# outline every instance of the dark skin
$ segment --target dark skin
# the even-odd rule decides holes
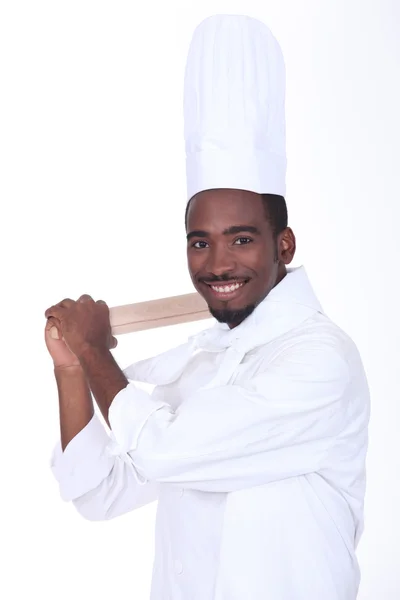
[[[266,217],[260,195],[245,191],[221,189],[202,192],[192,199],[188,212],[187,233],[189,238],[187,251],[189,271],[195,288],[206,300],[212,313],[232,328],[240,324],[286,275],[286,266],[292,261],[295,251],[295,238],[290,228],[286,228],[275,240],[271,227]],[[94,412],[91,394],[93,394],[107,425],[110,407],[116,395],[128,385],[128,381],[115,360],[110,350],[116,346],[111,330],[108,305],[100,300],[96,302],[88,295],[83,295],[76,301],[68,298],[46,310],[45,315],[47,322],[45,332],[46,345],[53,360],[60,401],[60,425],[63,451],[74,437],[88,424]],[[49,335],[52,326],[58,327],[59,339],[55,340]],[[240,285],[237,290],[225,292],[225,286],[233,284]],[[213,291],[209,284],[223,285],[222,291]]]
[[[107,424],[109,425],[108,414],[112,402],[116,395],[127,386],[128,381],[115,360],[110,350],[116,347],[117,341],[112,335],[110,321],[109,308],[102,299],[96,302],[88,295],[83,295],[77,301],[67,298],[46,310],[45,315],[48,321],[45,330],[45,341],[53,362],[59,396],[61,440],[63,450],[74,437],[88,424],[94,412],[91,394],[92,393]],[[49,333],[53,325],[58,329],[59,339],[53,339]]]
[[[252,192],[239,190],[220,189],[204,191],[198,194],[191,200],[187,217],[187,254],[189,271],[195,288],[204,298],[208,304],[211,312],[218,320],[225,322],[232,328],[240,324],[285,276],[287,272],[286,267],[292,262],[296,248],[296,241],[292,230],[287,228],[274,239],[272,228],[266,217],[261,196]],[[235,290],[226,297],[210,288],[212,284],[219,286],[229,286],[240,283],[240,288]]]

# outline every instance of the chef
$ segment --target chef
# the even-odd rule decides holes
[[[315,295],[303,267],[291,268],[297,240],[288,224],[285,197],[285,69],[281,49],[266,25],[247,17],[227,15],[208,18],[197,27],[191,43],[186,67],[184,112],[187,161],[186,231],[188,268],[195,288],[206,300],[216,323],[174,349],[121,370],[111,352],[116,345],[110,330],[108,304],[85,295],[76,300],[66,299],[46,310],[46,345],[53,359],[59,398],[61,436],[52,456],[52,469],[63,499],[72,503],[83,517],[92,521],[112,519],[157,500],[156,541],[151,600],[356,600],[360,577],[356,549],[362,532],[369,405],[368,386],[360,357],[354,342],[328,318]],[[110,430],[105,430],[92,404],[92,393]],[[55,324],[64,339],[53,340],[48,332]],[[151,395],[136,385],[137,381],[155,385]]]

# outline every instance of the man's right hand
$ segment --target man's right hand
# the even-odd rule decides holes
[[[78,359],[70,350],[62,337],[61,329],[56,319],[52,318],[47,320],[45,328],[45,342],[48,350],[53,360],[54,367],[58,369],[80,366],[80,363]],[[50,330],[55,326],[58,331],[59,339],[54,339],[51,337]]]

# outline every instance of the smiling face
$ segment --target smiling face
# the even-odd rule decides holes
[[[190,201],[187,217],[187,253],[189,272],[195,288],[205,299],[213,316],[220,322],[226,322],[232,328],[244,320],[286,274],[286,265],[290,263],[295,251],[295,239],[292,231],[288,227],[276,237],[266,214],[262,197],[255,193],[239,190],[219,189],[205,191],[198,194]]]

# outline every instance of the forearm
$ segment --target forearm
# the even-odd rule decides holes
[[[84,372],[82,368],[78,366],[70,366],[72,367],[55,368],[54,371],[57,384],[59,400],[60,429],[62,450],[64,451],[69,442],[89,423],[94,414],[94,408],[89,386],[86,380]]]
[[[123,372],[119,367],[112,354],[109,350],[101,350],[94,348],[89,348],[79,356],[80,363],[86,379],[106,423],[110,426],[108,418],[109,409],[113,400],[118,393],[128,385],[128,381]]]

